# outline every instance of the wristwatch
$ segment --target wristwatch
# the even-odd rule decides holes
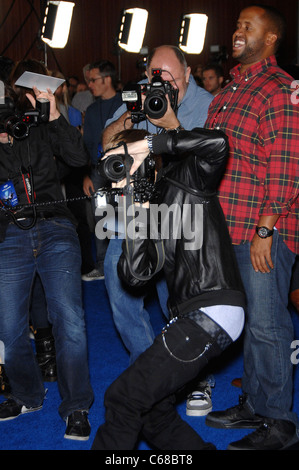
[[[257,226],[256,228],[256,232],[259,237],[264,239],[265,238],[272,236],[274,232],[274,229],[272,229],[272,230],[264,226],[260,227]]]
[[[153,134],[152,134],[145,136],[144,139],[147,140],[148,149],[150,154],[154,153],[153,152],[153,144],[152,140],[153,138]]]
[[[185,129],[180,125],[178,127],[174,129],[169,129],[172,131],[174,131],[178,133],[180,131]]]

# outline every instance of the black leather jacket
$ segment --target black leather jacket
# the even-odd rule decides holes
[[[245,298],[243,288],[226,223],[216,192],[218,184],[225,169],[228,149],[226,137],[222,132],[203,129],[195,129],[191,131],[170,132],[153,137],[153,149],[156,154],[164,153],[174,156],[163,170],[159,183],[159,204],[163,203],[169,206],[174,204],[181,209],[182,223],[169,224],[170,228],[169,236],[165,236],[166,230],[161,229],[165,253],[164,271],[169,291],[169,308],[172,316],[183,315],[204,306],[219,305],[228,305],[245,306]],[[157,254],[154,248],[154,240],[140,238],[135,241],[129,257],[124,243],[124,252],[120,259],[118,268],[120,277],[131,286],[137,286],[143,284],[131,272],[141,275],[150,275],[154,272],[157,261]],[[186,237],[186,224],[189,228],[188,212],[182,212],[185,207],[193,209],[191,229],[196,236],[192,245],[189,232]],[[177,231],[180,224],[179,233]]]

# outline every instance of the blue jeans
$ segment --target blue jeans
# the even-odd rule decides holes
[[[274,268],[270,273],[255,272],[250,261],[250,243],[234,246],[240,271],[247,297],[247,315],[245,327],[244,346],[244,374],[242,380],[243,391],[248,394],[248,406],[256,413],[266,417],[291,421],[297,425],[297,416],[291,412],[293,392],[293,367],[291,361],[291,344],[294,334],[292,321],[288,307],[288,297],[292,268],[296,256],[288,248],[275,229],[271,252]]]
[[[12,390],[13,398],[19,403],[28,406],[39,406],[43,401],[45,393],[41,373],[33,352],[29,337],[29,307],[31,290],[36,272],[40,276],[45,292],[49,316],[55,341],[59,390],[62,398],[59,410],[60,415],[64,419],[75,410],[81,409],[88,410],[93,400],[93,394],[90,384],[87,357],[87,346],[84,313],[82,305],[81,264],[80,246],[75,228],[69,220],[58,218],[38,220],[35,226],[27,231],[9,223],[5,240],[0,246],[0,339],[5,345],[5,368]]]
[[[110,239],[106,255],[104,265],[105,281],[113,315],[114,322],[125,346],[130,354],[130,364],[132,364],[141,353],[151,346],[156,336],[151,325],[149,314],[144,306],[144,300],[145,296],[137,293],[134,295],[123,285],[118,276],[117,269],[117,264],[122,251],[122,239]],[[161,307],[164,314],[168,317],[167,301],[168,297],[168,291],[164,277],[156,283],[156,287]]]

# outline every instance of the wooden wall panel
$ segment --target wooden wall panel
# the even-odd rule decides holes
[[[122,8],[139,7],[146,8],[149,12],[148,26],[144,42],[149,48],[162,44],[176,44],[180,22],[180,18],[183,13],[201,12],[206,13],[209,17],[205,47],[201,55],[187,55],[188,62],[193,68],[198,62],[205,63],[209,60],[209,51],[211,45],[217,44],[226,46],[229,54],[228,60],[224,63],[226,72],[234,64],[230,58],[231,38],[240,10],[253,2],[246,0],[174,0],[170,3],[163,0],[75,0],[75,5],[69,40],[65,49],[48,50],[47,57],[48,67],[52,69],[59,69],[67,76],[74,74],[82,78],[82,68],[84,64],[102,58],[111,59],[118,68],[118,57],[115,52],[114,44]],[[41,0],[0,0],[0,55],[5,55],[17,60],[27,57],[33,57],[41,60],[45,59],[44,51],[37,39],[39,26]],[[272,0],[271,5],[275,6],[283,12],[286,17],[288,25],[288,34],[286,44],[280,59],[283,64],[294,62],[297,56],[297,16],[298,0]],[[123,52],[120,56],[121,70],[121,78],[124,83],[130,79],[138,78],[139,72],[136,65],[141,56]],[[258,3],[268,3],[262,0]]]

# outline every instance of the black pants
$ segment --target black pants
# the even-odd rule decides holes
[[[219,355],[231,342],[230,338],[220,327],[201,312],[197,311],[186,317],[172,321],[168,327],[156,338],[152,346],[139,356],[135,363],[117,378],[107,390],[105,395],[106,421],[99,428],[92,446],[92,450],[133,450],[141,432],[146,440],[154,447],[161,450],[188,450],[211,449],[210,445],[206,444],[190,425],[181,419],[175,407],[174,393],[190,381],[195,378],[212,357]]]

